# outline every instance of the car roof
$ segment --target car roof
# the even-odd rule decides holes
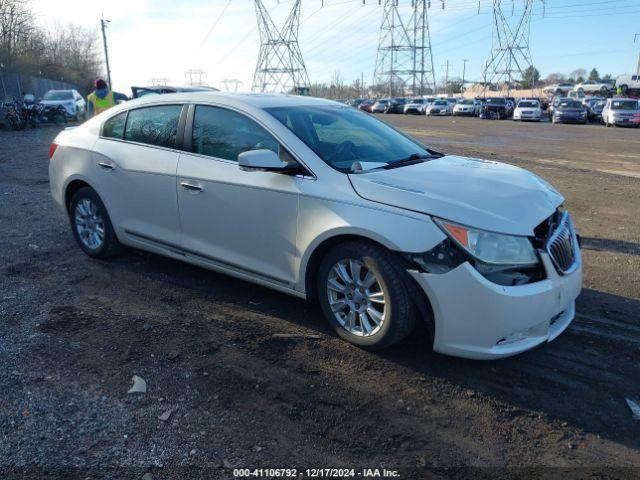
[[[257,108],[261,109],[275,107],[313,106],[344,105],[334,101],[305,96],[283,94],[255,93],[235,93],[212,91],[197,91],[195,92],[186,92],[172,93],[160,95],[147,95],[137,99],[127,102],[127,105],[136,106],[159,103],[192,102],[213,103],[220,102],[232,105]]]

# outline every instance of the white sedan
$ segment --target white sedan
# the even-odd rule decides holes
[[[513,113],[513,121],[535,121],[540,122],[542,113],[541,107],[539,102],[535,100],[522,100],[518,102],[518,103]]]
[[[559,193],[540,177],[513,165],[441,154],[371,116],[339,103],[305,97],[250,94],[184,93],[145,97],[112,108],[76,128],[62,131],[51,145],[49,171],[52,198],[69,219],[75,242],[89,257],[104,258],[120,252],[123,244],[215,270],[302,298],[317,299],[326,318],[339,336],[363,348],[380,348],[394,344],[410,333],[418,320],[425,323],[435,351],[468,358],[487,359],[513,355],[554,339],[571,323],[582,281],[581,257],[574,225]]]

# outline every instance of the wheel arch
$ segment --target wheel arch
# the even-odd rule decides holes
[[[74,194],[79,190],[84,187],[88,187],[97,192],[95,188],[89,183],[84,179],[79,178],[75,178],[69,182],[65,187],[64,192],[64,205],[67,212],[69,211],[69,207]]]
[[[399,269],[404,271],[403,279],[422,320],[426,326],[432,341],[435,335],[435,320],[433,308],[427,293],[423,291],[414,279],[406,271],[410,266],[401,253],[393,249],[392,245],[380,239],[374,239],[359,232],[340,232],[322,239],[314,246],[302,268],[304,285],[303,286],[307,300],[313,301],[317,300],[316,283],[319,266],[324,256],[333,248],[342,243],[355,241],[369,244],[385,250],[394,258],[394,265]]]

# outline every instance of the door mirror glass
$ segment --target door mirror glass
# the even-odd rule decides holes
[[[289,168],[289,165],[282,161],[276,153],[270,150],[264,149],[260,149],[256,150],[246,151],[238,154],[238,161],[240,169],[246,171],[278,171],[283,172]]]

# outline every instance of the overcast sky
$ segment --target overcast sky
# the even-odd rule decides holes
[[[50,24],[59,21],[76,23],[95,29],[97,34],[101,14],[111,21],[108,31],[108,41],[114,89],[129,94],[131,85],[147,85],[152,78],[167,78],[175,85],[185,84],[185,71],[190,68],[206,70],[208,83],[220,88],[222,79],[240,79],[243,83],[240,89],[249,90],[259,48],[259,40],[253,0],[111,0],[104,2],[81,0],[31,0],[41,23]],[[597,68],[601,74],[610,73],[614,76],[635,71],[640,47],[640,37],[634,45],[634,34],[640,33],[640,0],[547,0],[543,18],[542,0],[536,0],[531,31],[531,51],[534,65],[545,75],[555,72],[568,73],[578,68]],[[321,0],[303,0],[299,41],[311,81],[329,81],[336,70],[348,83],[362,75],[368,84],[372,79],[382,11],[376,0],[335,0],[324,0],[325,7],[321,8]],[[429,15],[436,78],[443,78],[446,61],[450,62],[450,76],[462,76],[462,59],[467,59],[467,79],[478,79],[491,48],[492,0],[445,0],[446,9],[442,9],[440,0],[432,0]],[[277,24],[282,24],[293,4],[293,0],[263,0]],[[400,0],[400,4],[410,5],[411,0]],[[524,0],[514,0],[517,9]],[[511,5],[512,0],[503,0],[505,5]]]

